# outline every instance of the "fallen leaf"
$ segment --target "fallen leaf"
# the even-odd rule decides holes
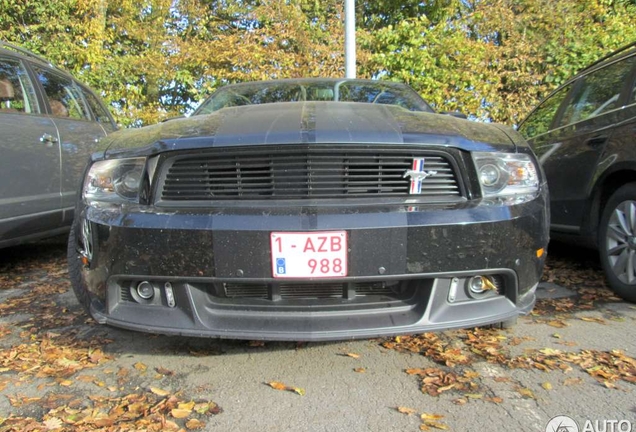
[[[93,382],[96,380],[96,376],[90,375],[81,375],[76,377],[76,380],[84,382]]]
[[[201,415],[216,415],[224,411],[223,409],[214,402],[199,402],[194,405],[193,408],[194,411]]]
[[[174,375],[174,372],[165,368],[161,367],[156,367],[155,370],[158,373],[164,376],[170,376]]]
[[[187,421],[185,425],[187,429],[191,430],[200,429],[204,428],[206,424],[196,419],[191,419]]]
[[[609,381],[603,381],[603,384],[608,388],[616,389],[618,387],[615,384]]]
[[[438,420],[444,418],[444,415],[434,414],[422,413],[424,414],[421,414],[420,418],[425,421],[430,420]]]
[[[401,413],[409,415],[415,414],[416,412],[416,410],[411,408],[403,407],[397,407],[396,410]]]
[[[58,383],[59,385],[67,387],[72,385],[74,383],[70,380],[62,380],[58,381]]]
[[[358,368],[353,368],[354,372],[360,373],[364,373],[366,372],[366,368],[360,367]]]
[[[542,387],[546,390],[552,390],[553,387],[551,383],[549,382],[544,382],[543,384],[542,382]]]
[[[560,320],[553,320],[546,323],[548,324],[548,325],[553,327],[560,328],[564,328],[568,326],[564,321]]]
[[[147,366],[144,363],[138,362],[133,365],[133,367],[136,369],[141,372],[145,372],[147,370]]]
[[[500,397],[488,397],[483,400],[494,403],[499,404],[503,402],[503,399]]]
[[[470,399],[482,399],[483,397],[483,395],[481,394],[473,394],[468,393],[464,395],[464,396]]]
[[[195,403],[194,401],[189,401],[191,402],[182,402],[178,403],[178,408],[181,409],[192,411],[194,409]]]
[[[495,377],[494,380],[496,382],[502,383],[503,382],[510,382],[511,380],[511,378],[509,377],[505,377],[501,376],[499,377]]]
[[[428,422],[427,421],[426,426],[431,427],[435,429],[442,430],[449,430],[449,427],[445,424],[437,422]]]
[[[173,417],[179,419],[185,418],[189,416],[192,412],[192,410],[183,409],[177,408],[173,408],[170,412]]]
[[[359,354],[351,353],[347,353],[342,355],[346,356],[356,359],[360,358],[360,355]]]
[[[423,413],[420,417],[421,417],[422,423],[420,426],[420,430],[430,430],[430,428],[433,428],[441,430],[448,430],[448,426],[442,423],[437,421],[445,417],[443,415]]]
[[[556,342],[557,344],[565,346],[576,346],[577,344],[576,342],[570,341],[565,341],[561,342]]]
[[[467,399],[463,398],[459,398],[452,401],[452,402],[457,405],[463,405],[467,403],[468,402]]]
[[[248,346],[251,347],[263,347],[265,346],[265,342],[261,340],[252,340],[248,342]]]
[[[168,391],[164,390],[160,388],[154,387],[150,387],[150,391],[156,395],[164,397],[169,395],[171,393]]]
[[[288,391],[293,392],[299,395],[304,396],[305,394],[305,390],[297,387],[288,386],[282,383],[273,381],[275,382],[266,382],[268,383],[265,383],[274,389],[282,391]]]
[[[563,385],[566,386],[577,385],[582,383],[584,381],[580,378],[568,378],[563,381]]]
[[[58,429],[62,427],[62,422],[59,418],[53,417],[48,419],[43,422],[47,430],[51,430]]]
[[[530,398],[535,399],[535,396],[531,389],[521,387],[523,388],[517,388],[517,392],[523,396],[526,397]]]
[[[103,360],[106,357],[101,349],[96,349],[89,353],[89,358],[92,363],[98,363]]]
[[[468,379],[474,379],[479,377],[481,375],[477,372],[468,370],[464,372],[464,377]]]
[[[593,322],[605,325],[607,323],[602,318],[588,317],[581,317],[580,320],[588,322]]]

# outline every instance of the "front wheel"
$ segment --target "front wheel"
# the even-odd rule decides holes
[[[72,225],[69,237],[67,252],[69,275],[72,287],[75,295],[78,301],[90,315],[90,306],[91,300],[85,280],[84,273],[87,264],[92,259],[93,247],[93,238],[90,224],[84,218],[76,217]]]
[[[636,302],[636,183],[631,183],[623,186],[614,192],[605,206],[599,228],[599,246],[600,260],[610,288],[620,297],[631,302]]]

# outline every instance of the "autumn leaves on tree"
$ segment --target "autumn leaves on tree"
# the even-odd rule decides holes
[[[126,126],[152,124],[162,119],[191,111],[207,94],[225,83],[262,79],[326,76],[344,76],[344,13],[342,1],[276,0],[231,2],[211,0],[44,0],[37,2],[0,1],[0,38],[40,53],[101,92],[119,122]],[[544,0],[438,0],[432,2],[384,0],[357,3],[358,76],[408,82],[440,111],[458,110],[481,119],[517,124],[540,99],[582,67],[605,54],[636,39],[636,6],[628,0],[566,0],[555,2]]]

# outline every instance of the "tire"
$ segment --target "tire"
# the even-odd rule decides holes
[[[88,290],[83,273],[85,266],[82,261],[82,243],[79,238],[80,234],[80,222],[81,218],[78,215],[73,222],[70,232],[67,249],[67,257],[69,276],[75,296],[86,312],[90,315],[90,311],[91,297]]]
[[[631,302],[636,302],[636,183],[629,183],[619,188],[612,194],[604,208],[599,227],[598,247],[601,264],[610,288],[620,297]]]

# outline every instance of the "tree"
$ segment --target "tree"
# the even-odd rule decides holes
[[[343,1],[289,0],[45,0],[0,0],[0,38],[28,48],[66,69],[103,94],[120,124],[138,126],[191,111],[203,97],[227,82],[308,76],[344,76]],[[636,38],[636,5],[631,0],[451,0],[417,1],[377,0],[357,3],[358,43],[358,76],[408,82],[439,110],[460,110],[482,120],[516,123],[547,93],[590,62]]]
[[[636,40],[636,7],[632,2],[607,0],[564,0],[557,2],[546,0],[476,0],[472,2],[448,2],[435,11],[435,20],[429,19],[426,15],[405,19],[395,25],[391,24],[365,36],[363,43],[373,54],[364,68],[367,74],[408,82],[412,85],[440,110],[461,110],[482,119],[514,124],[519,122],[539,100],[577,71],[596,59],[629,42]]]

